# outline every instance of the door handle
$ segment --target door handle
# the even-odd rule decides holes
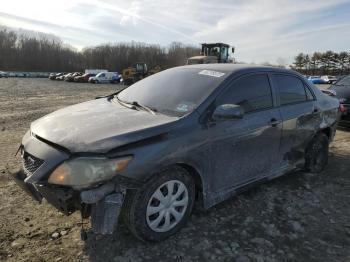
[[[320,110],[318,108],[314,108],[313,113],[316,113]]]
[[[276,127],[279,123],[280,125],[281,121],[274,118],[273,118],[269,121],[269,125],[273,127]]]

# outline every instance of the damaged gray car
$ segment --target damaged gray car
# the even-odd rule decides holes
[[[64,214],[68,215],[80,210],[83,218],[91,217],[92,232],[99,234],[113,234],[120,215],[134,235],[142,240],[155,241],[163,240],[181,229],[189,218],[195,201],[204,207],[208,208],[254,185],[299,169],[305,169],[311,172],[321,172],[327,164],[329,144],[335,135],[339,112],[339,101],[321,92],[301,75],[290,70],[268,67],[231,64],[207,64],[176,67],[151,76],[117,93],[61,109],[34,121],[22,141],[20,148],[24,169],[14,174],[15,181],[35,199],[40,202],[44,198]]]

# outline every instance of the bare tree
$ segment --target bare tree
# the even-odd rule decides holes
[[[111,71],[119,71],[137,62],[146,62],[151,67],[159,65],[163,68],[167,68],[185,64],[187,58],[200,52],[199,48],[174,42],[167,47],[163,47],[156,44],[148,44],[135,42],[123,43],[104,44],[92,47],[88,47],[79,52],[72,47],[65,44],[59,39],[51,35],[47,35],[42,33],[28,32],[23,33],[19,32],[14,32],[7,29],[0,29],[0,70],[15,71],[37,71],[64,72],[81,71],[87,68],[100,68],[107,69]]]

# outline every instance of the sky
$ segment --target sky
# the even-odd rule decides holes
[[[200,0],[142,0],[138,1],[106,0],[61,0],[57,1],[37,0],[3,0],[0,6],[0,25],[37,31],[56,35],[66,43],[79,49],[104,43],[136,41],[154,44],[166,45],[174,41],[195,45],[205,42],[222,42],[235,46],[236,50],[234,56],[236,60],[251,63],[270,63],[287,64],[291,63],[295,55],[301,52],[307,53],[330,50],[337,51],[350,51],[350,0],[222,0],[218,1]]]

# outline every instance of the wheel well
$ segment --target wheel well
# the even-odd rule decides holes
[[[196,196],[197,199],[202,199],[203,187],[202,179],[198,171],[193,167],[187,164],[181,163],[182,164],[178,164],[178,165],[187,170],[194,179],[195,182]]]
[[[331,137],[331,128],[329,127],[322,129],[318,132],[324,133],[327,137],[329,140]]]

